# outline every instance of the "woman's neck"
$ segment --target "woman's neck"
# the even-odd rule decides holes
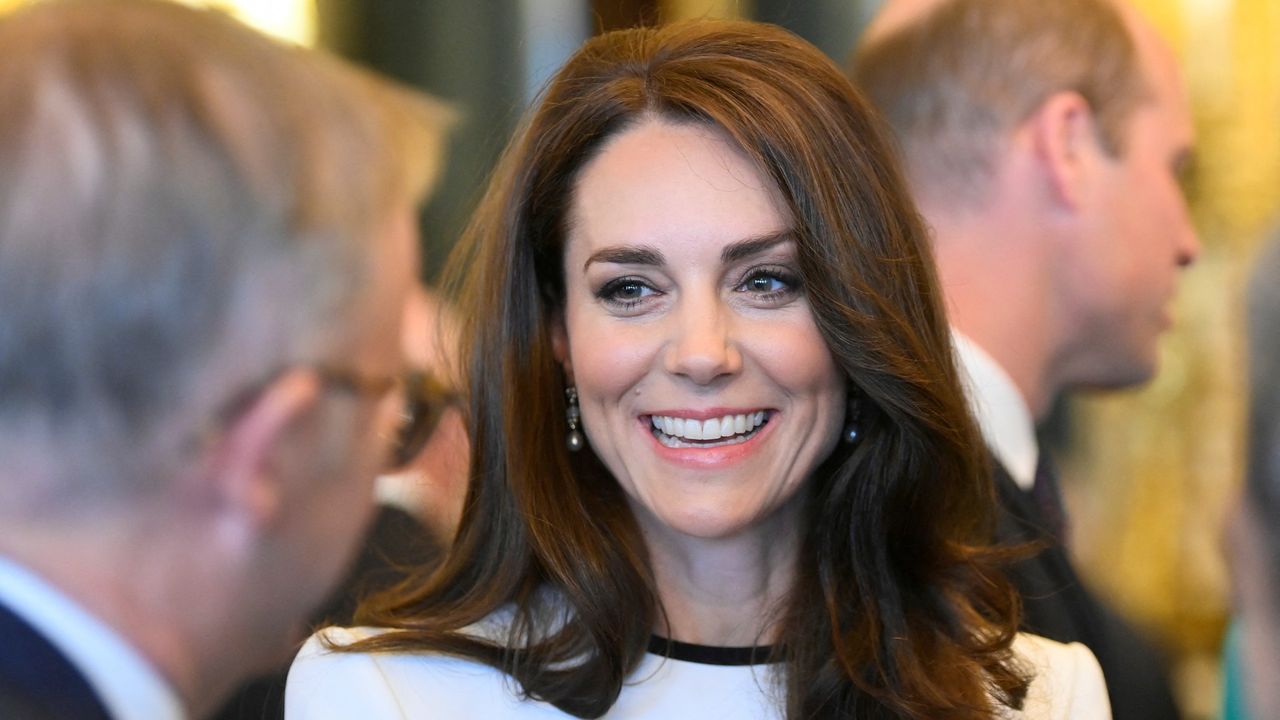
[[[800,523],[799,503],[791,503],[754,527],[730,537],[712,539],[693,537],[642,522],[659,596],[666,617],[659,616],[655,632],[670,639],[688,643],[719,646],[747,646],[769,644],[775,641],[777,613],[792,587],[799,553]]]

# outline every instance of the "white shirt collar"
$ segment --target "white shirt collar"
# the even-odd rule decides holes
[[[985,441],[997,460],[1008,472],[1017,485],[1025,490],[1030,490],[1033,484],[1038,457],[1038,449],[1033,418],[1025,400],[1004,368],[983,349],[956,329],[952,328],[952,337],[971,412],[977,420]]]
[[[25,568],[0,556],[0,602],[38,631],[78,669],[101,699],[111,717],[117,720],[183,720],[187,716],[176,693],[148,662],[118,634],[71,599]]]

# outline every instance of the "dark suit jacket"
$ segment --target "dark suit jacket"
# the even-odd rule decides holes
[[[25,621],[0,604],[0,718],[7,720],[111,720],[104,705],[82,674],[51,644]]]
[[[1168,679],[1166,662],[1158,650],[1134,628],[1085,587],[1076,573],[1066,548],[1060,543],[1050,541],[1049,547],[1012,567],[1009,574],[1022,595],[1024,612],[1023,629],[1062,642],[1078,641],[1090,648],[1098,659],[1104,674],[1115,720],[1174,720],[1178,714]],[[996,487],[1002,511],[996,537],[1001,543],[1021,544],[1045,539],[1040,509],[1030,494],[1019,488],[1002,466],[993,460]]]
[[[413,568],[438,561],[442,552],[420,522],[404,511],[390,506],[381,506],[365,538],[359,555],[343,581],[322,607],[311,618],[310,626],[317,629],[330,625],[350,625],[357,603],[364,595],[388,587],[402,577],[401,568]],[[284,717],[284,688],[290,662],[286,663],[275,671],[246,683],[210,720],[279,720]]]

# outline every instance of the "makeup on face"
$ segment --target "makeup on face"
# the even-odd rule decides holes
[[[753,531],[792,499],[837,443],[845,412],[845,381],[816,325],[801,282],[790,216],[774,185],[720,132],[708,126],[650,120],[616,135],[581,171],[575,190],[565,256],[566,296],[563,328],[565,370],[577,387],[583,428],[590,446],[644,516],[668,530],[705,537]]]

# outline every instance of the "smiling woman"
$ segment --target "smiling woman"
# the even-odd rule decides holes
[[[564,262],[565,296],[561,320],[552,327],[554,347],[570,382],[575,382],[589,444],[628,497],[650,550],[660,597],[687,583],[678,598],[662,597],[673,639],[749,645],[761,639],[762,620],[790,586],[801,525],[799,489],[834,448],[848,403],[845,380],[816,325],[802,286],[788,208],[772,184],[721,131],[701,123],[676,122],[646,117],[608,141],[581,170],[569,213]],[[730,539],[747,558],[776,556],[779,562],[753,563],[730,583],[718,569],[706,574],[696,564],[700,554],[693,539]],[[695,612],[687,596],[711,592],[722,599],[709,613]],[[670,545],[689,549],[670,557],[653,549]],[[710,617],[681,617],[673,605]],[[717,627],[735,628],[727,637],[715,637]],[[738,622],[749,611],[752,622]]]
[[[796,37],[765,24],[700,22],[604,35],[586,44],[557,75],[500,166],[455,262],[464,313],[473,476],[455,546],[444,566],[368,603],[357,619],[370,627],[322,632],[302,651],[289,680],[288,708],[294,717],[610,717],[1107,718],[1101,675],[1089,651],[1017,634],[1017,600],[995,566],[1005,555],[987,546],[994,509],[980,442],[960,389],[923,231],[875,119],[835,66]]]

